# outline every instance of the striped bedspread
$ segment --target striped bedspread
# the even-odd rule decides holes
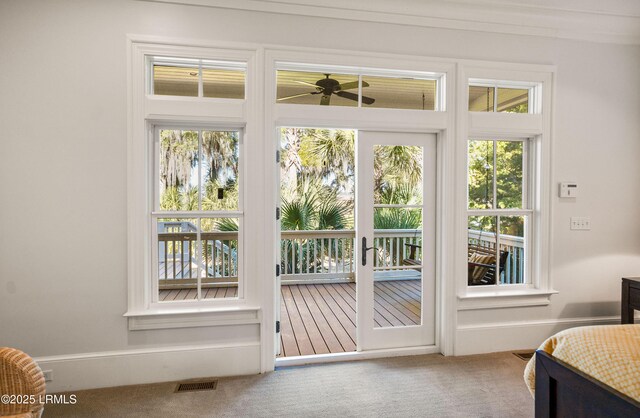
[[[635,325],[614,325],[579,327],[562,331],[547,339],[539,348],[549,354],[636,400],[640,401],[640,324]],[[535,392],[535,355],[529,362],[525,368],[524,379],[533,396]]]

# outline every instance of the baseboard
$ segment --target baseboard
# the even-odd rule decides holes
[[[204,377],[217,377],[256,374],[260,373],[260,344],[257,342],[237,345],[209,345],[130,350],[34,358],[41,368],[41,370],[53,370],[53,380],[47,383],[47,393],[53,393],[85,389],[171,381]]]
[[[620,324],[620,316],[574,318],[554,320],[511,322],[465,325],[459,326],[456,332],[454,355],[467,355],[516,350],[535,349],[547,338],[556,333],[565,329],[580,326]]]

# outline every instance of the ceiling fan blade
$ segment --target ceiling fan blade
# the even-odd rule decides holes
[[[340,84],[338,87],[339,90],[346,90],[356,88],[358,87],[358,82],[356,81],[352,81],[354,82],[349,82]],[[368,87],[369,85],[367,82],[363,81],[362,82],[362,87]]]
[[[317,88],[319,87],[319,86],[313,83],[308,82],[304,81],[294,80],[294,82],[305,85],[310,86]]]
[[[343,83],[337,86],[338,90],[346,90],[356,88],[358,88],[358,81],[355,81],[351,82]]]
[[[354,93],[342,91],[339,91],[335,93],[335,94],[341,97],[352,100],[357,101],[358,99],[358,95]],[[366,96],[362,96],[362,103],[369,105],[373,104],[375,101],[375,99]]]
[[[335,93],[335,94],[341,97],[351,100],[358,101],[358,94],[357,94],[350,92],[343,91],[339,91]]]
[[[294,95],[278,98],[277,101],[287,100],[299,97],[303,97],[304,96],[317,94],[317,92],[307,92],[309,93],[305,93]]]
[[[375,99],[366,96],[362,96],[362,103],[369,105],[373,104],[375,101]]]
[[[329,105],[330,103],[330,95],[323,95],[321,99],[320,105]]]

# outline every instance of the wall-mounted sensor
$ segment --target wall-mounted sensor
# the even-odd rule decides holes
[[[560,183],[559,193],[559,197],[562,198],[576,198],[578,195],[578,187],[577,183],[573,182],[564,182]]]

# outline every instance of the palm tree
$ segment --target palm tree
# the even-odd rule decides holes
[[[374,151],[374,189],[377,196],[377,201],[380,201],[382,196],[389,193],[389,189],[393,189],[398,190],[402,187],[408,187],[413,190],[420,186],[422,178],[422,148],[417,146],[377,146]],[[420,196],[417,192],[415,196]]]
[[[352,210],[350,202],[339,200],[335,190],[323,185],[317,180],[306,178],[299,185],[298,190],[291,199],[283,198],[282,205],[281,224],[282,230],[320,230],[343,229],[348,226],[349,216]],[[283,253],[299,255],[295,263],[292,257],[287,264],[283,261],[283,271],[289,273],[305,271],[313,272],[322,269],[322,254],[318,250],[322,245],[321,239],[311,239],[307,240],[284,240]],[[345,250],[340,242],[337,248],[337,257]]]

